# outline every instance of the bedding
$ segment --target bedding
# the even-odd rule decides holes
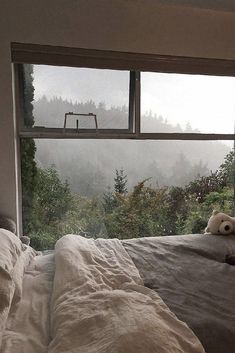
[[[186,323],[198,337],[207,353],[230,353],[235,352],[235,267],[226,263],[226,258],[230,255],[235,254],[235,236],[193,235],[185,235],[181,236],[172,236],[126,240],[122,243],[138,269],[145,285],[156,291],[178,318]]]
[[[7,321],[10,314],[14,312],[18,303],[19,303],[22,297],[22,286],[23,282],[24,270],[31,260],[36,254],[32,248],[28,247],[25,248],[19,239],[14,234],[9,231],[4,229],[0,229],[0,348],[2,343],[3,333],[7,325]]]
[[[61,238],[57,243],[54,252],[46,255],[38,254],[30,247],[22,248],[20,241],[13,235],[6,231],[0,230],[1,258],[0,286],[2,295],[1,299],[1,353],[81,353],[203,353],[204,350],[198,338],[184,322],[178,319],[163,301],[156,291],[146,287],[143,282],[138,269],[120,241],[116,239],[105,240],[101,239],[94,240],[86,239],[76,235],[68,235]]]

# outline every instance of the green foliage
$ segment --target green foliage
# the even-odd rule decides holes
[[[235,178],[235,164],[234,155],[234,151],[232,150],[227,154],[225,158],[224,163],[222,163],[219,169],[219,173],[224,182],[227,186],[234,186]]]
[[[108,189],[108,191],[104,193],[103,198],[103,205],[104,209],[107,214],[112,213],[114,210],[118,205],[116,195]]]
[[[112,237],[124,238],[145,236],[196,233],[203,233],[213,209],[217,209],[228,214],[232,214],[234,202],[233,186],[234,158],[234,154],[232,150],[225,158],[224,163],[220,166],[216,172],[206,177],[199,177],[184,187],[173,187],[153,189],[144,185],[145,181],[139,183],[134,189],[132,193],[122,195],[109,192],[109,199],[115,207],[111,208],[111,212],[106,213],[105,219],[108,235]]]
[[[131,192],[127,192],[127,177],[123,170],[117,171],[114,179],[113,192],[110,188],[102,197],[88,197],[71,194],[68,183],[61,181],[57,172],[53,167],[44,170],[38,169],[34,193],[32,218],[30,223],[31,243],[35,248],[40,250],[53,248],[54,244],[63,234],[74,233],[93,238],[102,237],[123,239],[147,236],[158,236],[193,233],[203,233],[213,209],[217,209],[228,214],[232,214],[234,199],[231,174],[233,170],[233,154],[230,153],[216,172],[207,177],[200,177],[183,187],[172,186],[174,187],[155,188],[145,185],[149,179],[143,180],[136,185]]]
[[[221,191],[226,185],[226,182],[222,175],[217,171],[215,173],[211,173],[211,175],[209,176],[205,176],[201,177],[198,179],[194,180],[187,185],[185,189],[188,196],[190,199],[190,195],[195,195],[196,199],[199,203],[202,203],[205,199],[206,195],[207,195],[211,192],[217,191]]]
[[[124,171],[122,168],[119,172],[116,168],[116,175],[114,178],[114,193],[110,191],[110,187],[108,190],[103,196],[103,206],[106,213],[112,213],[114,210],[119,204],[117,194],[122,195],[126,195],[127,193],[127,175],[124,175]]]
[[[32,209],[33,195],[35,186],[35,182],[37,171],[35,160],[35,156],[36,148],[35,143],[33,139],[21,139],[21,144],[20,148],[21,154],[21,168],[22,172],[21,176],[22,184],[22,195],[23,227],[25,235],[29,233],[29,225],[32,214]],[[34,98],[33,75],[33,65],[19,65],[19,76],[21,87],[23,107],[23,112],[24,124],[28,127],[32,127],[34,123],[33,111],[33,107],[32,102]]]
[[[216,209],[219,211],[232,215],[234,208],[234,151],[230,151],[225,157],[224,161],[216,171],[208,176],[199,178],[189,183],[185,188],[185,198],[187,206],[186,218],[179,228],[179,233],[202,233],[213,210]]]
[[[57,224],[63,217],[69,209],[72,198],[69,187],[67,182],[62,182],[59,177],[58,172],[52,167],[46,169],[42,169],[38,168],[35,188],[34,193],[33,206],[32,225],[35,230],[40,230],[43,225],[48,225]]]
[[[135,237],[157,235],[161,235],[167,233],[166,210],[166,200],[167,198],[166,189],[154,189],[145,186],[146,179],[135,186],[133,192],[126,194],[114,193],[113,197],[116,201],[116,206],[111,213],[106,213],[104,220],[107,231],[108,237],[116,237],[121,239]]]
[[[122,168],[119,172],[116,168],[116,177],[114,179],[114,189],[116,193],[123,194],[127,194],[127,186],[126,188],[127,182],[127,175],[124,175],[124,171]]]
[[[54,246],[59,237],[57,239],[54,235],[52,231],[47,231],[47,233],[42,231],[35,234],[32,234],[30,237],[30,244],[35,250],[39,250],[41,251],[46,250],[50,250],[54,249]]]
[[[34,191],[34,196],[32,202],[32,208],[31,217],[28,223],[29,234],[31,239],[31,245],[37,250],[53,249],[56,242],[63,234],[61,225],[65,219],[66,215],[73,207],[73,199],[67,181],[63,182],[60,179],[57,171],[52,167],[44,170],[39,168],[37,173]]]
[[[24,125],[28,127],[32,127],[34,125],[33,108],[34,93],[33,78],[33,65],[28,64],[26,65],[19,65],[19,79],[21,86],[22,84],[21,91],[23,98],[22,96],[23,110],[24,115],[23,117],[24,121]]]
[[[224,161],[216,171],[208,176],[204,177],[196,178],[198,179],[192,181],[187,185],[185,189],[188,196],[195,195],[198,202],[203,203],[207,195],[212,192],[222,192],[223,188],[227,186],[231,187],[234,186],[234,174],[235,170],[234,165],[234,151],[230,151],[226,156]]]
[[[232,212],[234,205],[234,192],[233,188],[227,186],[223,188],[220,192],[212,192],[207,195],[204,202],[205,207],[210,208],[210,211],[213,211],[213,209],[221,210],[225,213],[233,214],[232,213]]]
[[[167,204],[167,216],[166,214],[167,222],[167,230],[169,235],[179,234],[180,225],[185,222],[185,221],[187,214],[187,205],[186,198],[185,189],[181,187],[169,187],[168,189]]]
[[[216,191],[211,192],[205,195],[204,202],[198,202],[196,195],[191,195],[190,199],[188,198],[186,202],[187,206],[187,210],[186,217],[181,225],[178,230],[178,234],[199,233],[203,233],[209,219],[214,209],[232,215],[233,211],[234,197],[233,192],[233,188],[225,187],[218,192]]]
[[[106,236],[106,230],[104,224],[104,211],[101,200],[97,197],[90,198],[74,195],[72,201],[71,207],[64,218],[62,222],[60,222],[59,227],[62,233],[63,234],[72,233],[79,234],[86,237],[93,237],[93,238]]]

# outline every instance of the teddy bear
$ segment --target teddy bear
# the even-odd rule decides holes
[[[235,234],[235,217],[231,217],[221,212],[214,210],[211,217],[209,219],[207,226],[205,230],[205,234],[225,235]]]
[[[223,213],[214,210],[211,217],[209,219],[207,226],[205,230],[205,234],[226,235],[228,235],[235,234],[235,217],[231,217]],[[228,254],[227,256],[226,254],[225,262],[230,265],[235,265],[235,254]]]

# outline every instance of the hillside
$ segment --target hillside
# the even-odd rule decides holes
[[[63,180],[67,179],[73,192],[85,195],[91,195],[103,193],[108,187],[112,187],[115,170],[123,168],[128,177],[128,186],[130,190],[138,181],[151,177],[149,182],[152,186],[177,185],[183,185],[198,176],[207,175],[221,164],[225,156],[230,150],[229,146],[221,142],[213,141],[145,141],[121,140],[38,140],[36,142],[37,148],[36,157],[38,165],[42,167],[55,166]],[[70,111],[82,113],[91,112],[97,114],[99,128],[127,128],[128,111],[126,107],[114,107],[107,109],[103,103],[96,105],[91,101],[84,103],[75,103],[64,101],[59,97],[49,101],[44,97],[34,103],[34,109],[35,125],[41,125],[55,127],[62,127],[65,113]],[[148,113],[142,117],[145,128],[152,131],[171,132],[179,131],[188,132],[199,132],[196,130],[192,130],[189,124],[184,130],[180,125],[174,126],[170,125],[164,118]],[[81,127],[90,127],[83,120]]]

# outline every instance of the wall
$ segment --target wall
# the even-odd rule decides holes
[[[44,44],[86,48],[116,50],[149,53],[179,55],[213,58],[226,58],[235,59],[235,48],[234,44],[235,32],[235,13],[223,12],[161,5],[152,0],[29,0],[1,0],[0,5],[0,139],[0,211],[16,219],[16,201],[17,189],[15,171],[15,150],[14,141],[15,137],[13,115],[12,82],[10,47],[10,42],[18,42]]]

